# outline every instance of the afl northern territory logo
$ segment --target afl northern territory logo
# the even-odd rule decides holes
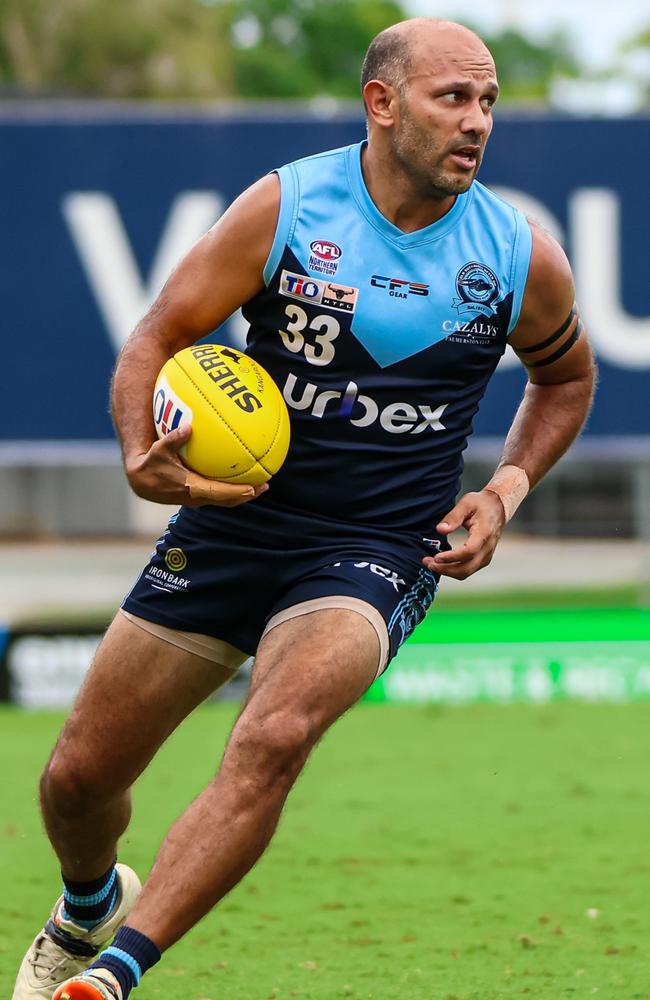
[[[494,303],[499,295],[499,282],[493,271],[485,265],[474,261],[463,266],[456,275],[455,287],[459,297],[452,300],[452,305],[458,313],[476,312],[491,315],[494,311]]]

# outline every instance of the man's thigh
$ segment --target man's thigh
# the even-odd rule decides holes
[[[154,635],[118,613],[104,637],[57,744],[57,751],[66,755],[86,781],[98,780],[104,785],[110,772],[110,785],[116,792],[130,786],[151,759],[159,747],[183,719],[218,687],[232,677],[233,670]]]
[[[381,654],[380,644],[376,629],[368,619],[355,610],[332,608],[310,612],[280,623],[265,634],[260,643],[255,660],[248,698],[242,715],[249,723],[252,717],[263,725],[265,718],[277,715],[286,717],[288,724],[293,717],[303,719],[316,740],[341,714],[360,699],[376,676]]]

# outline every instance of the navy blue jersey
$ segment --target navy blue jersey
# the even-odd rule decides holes
[[[270,373],[283,392],[293,424],[289,459],[271,482],[270,493],[256,501],[350,522],[425,533],[454,505],[462,469],[462,456],[480,400],[519,316],[531,253],[531,231],[523,215],[475,181],[442,219],[413,233],[403,233],[380,213],[366,189],[361,168],[362,143],[294,162],[279,169],[281,205],[274,242],[264,272],[265,288],[242,308],[250,326],[247,349]]]

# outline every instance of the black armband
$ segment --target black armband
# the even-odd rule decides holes
[[[527,367],[532,368],[542,367],[550,364],[556,361],[569,351],[580,337],[583,327],[582,322],[578,319],[575,330],[562,346],[552,354],[546,358],[542,360],[534,362],[527,362]]]
[[[575,302],[567,318],[559,328],[545,340],[531,347],[519,348],[517,353],[522,354],[534,353],[550,346],[563,335],[570,326],[577,313],[577,307]]]

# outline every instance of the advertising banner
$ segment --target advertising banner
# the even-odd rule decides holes
[[[83,625],[31,622],[0,629],[0,702],[7,701],[26,709],[41,710],[66,709],[71,705],[85,677],[108,623],[98,621]],[[218,691],[217,698],[224,700],[241,700],[247,691],[251,661],[247,661],[233,680]]]
[[[565,698],[589,701],[623,702],[650,699],[650,610],[639,608],[587,609],[571,608],[523,611],[433,611],[401,649],[392,664],[367,693],[368,700],[408,704],[539,703]]]
[[[194,113],[112,111],[90,104],[72,112],[36,111],[0,117],[0,210],[3,221],[0,261],[3,347],[3,413],[0,448],[29,462],[29,444],[90,442],[100,446],[113,439],[107,408],[108,383],[117,352],[181,256],[210,226],[243,188],[276,166],[298,157],[363,139],[365,128],[360,115],[323,120],[307,114],[251,115],[237,119]],[[572,259],[581,311],[599,357],[601,388],[584,440],[627,440],[631,447],[644,448],[643,435],[649,435],[650,319],[647,314],[647,237],[650,221],[650,196],[644,170],[621,169],[621,163],[636,164],[649,119],[597,120],[504,114],[498,118],[480,177],[558,236]],[[521,394],[524,378],[516,359],[506,355],[493,381],[476,424],[477,435],[503,436]],[[242,347],[246,329],[237,315],[219,335]]]
[[[638,608],[479,612],[435,610],[417,629],[388,668],[367,692],[365,701],[405,704],[543,703],[565,697],[585,701],[627,702],[650,699],[650,610]],[[87,672],[105,626],[99,622],[84,627],[26,624],[0,632],[0,699],[28,709],[65,709],[71,704]],[[252,662],[248,660],[231,683],[218,690],[218,699],[241,700],[246,696]]]

